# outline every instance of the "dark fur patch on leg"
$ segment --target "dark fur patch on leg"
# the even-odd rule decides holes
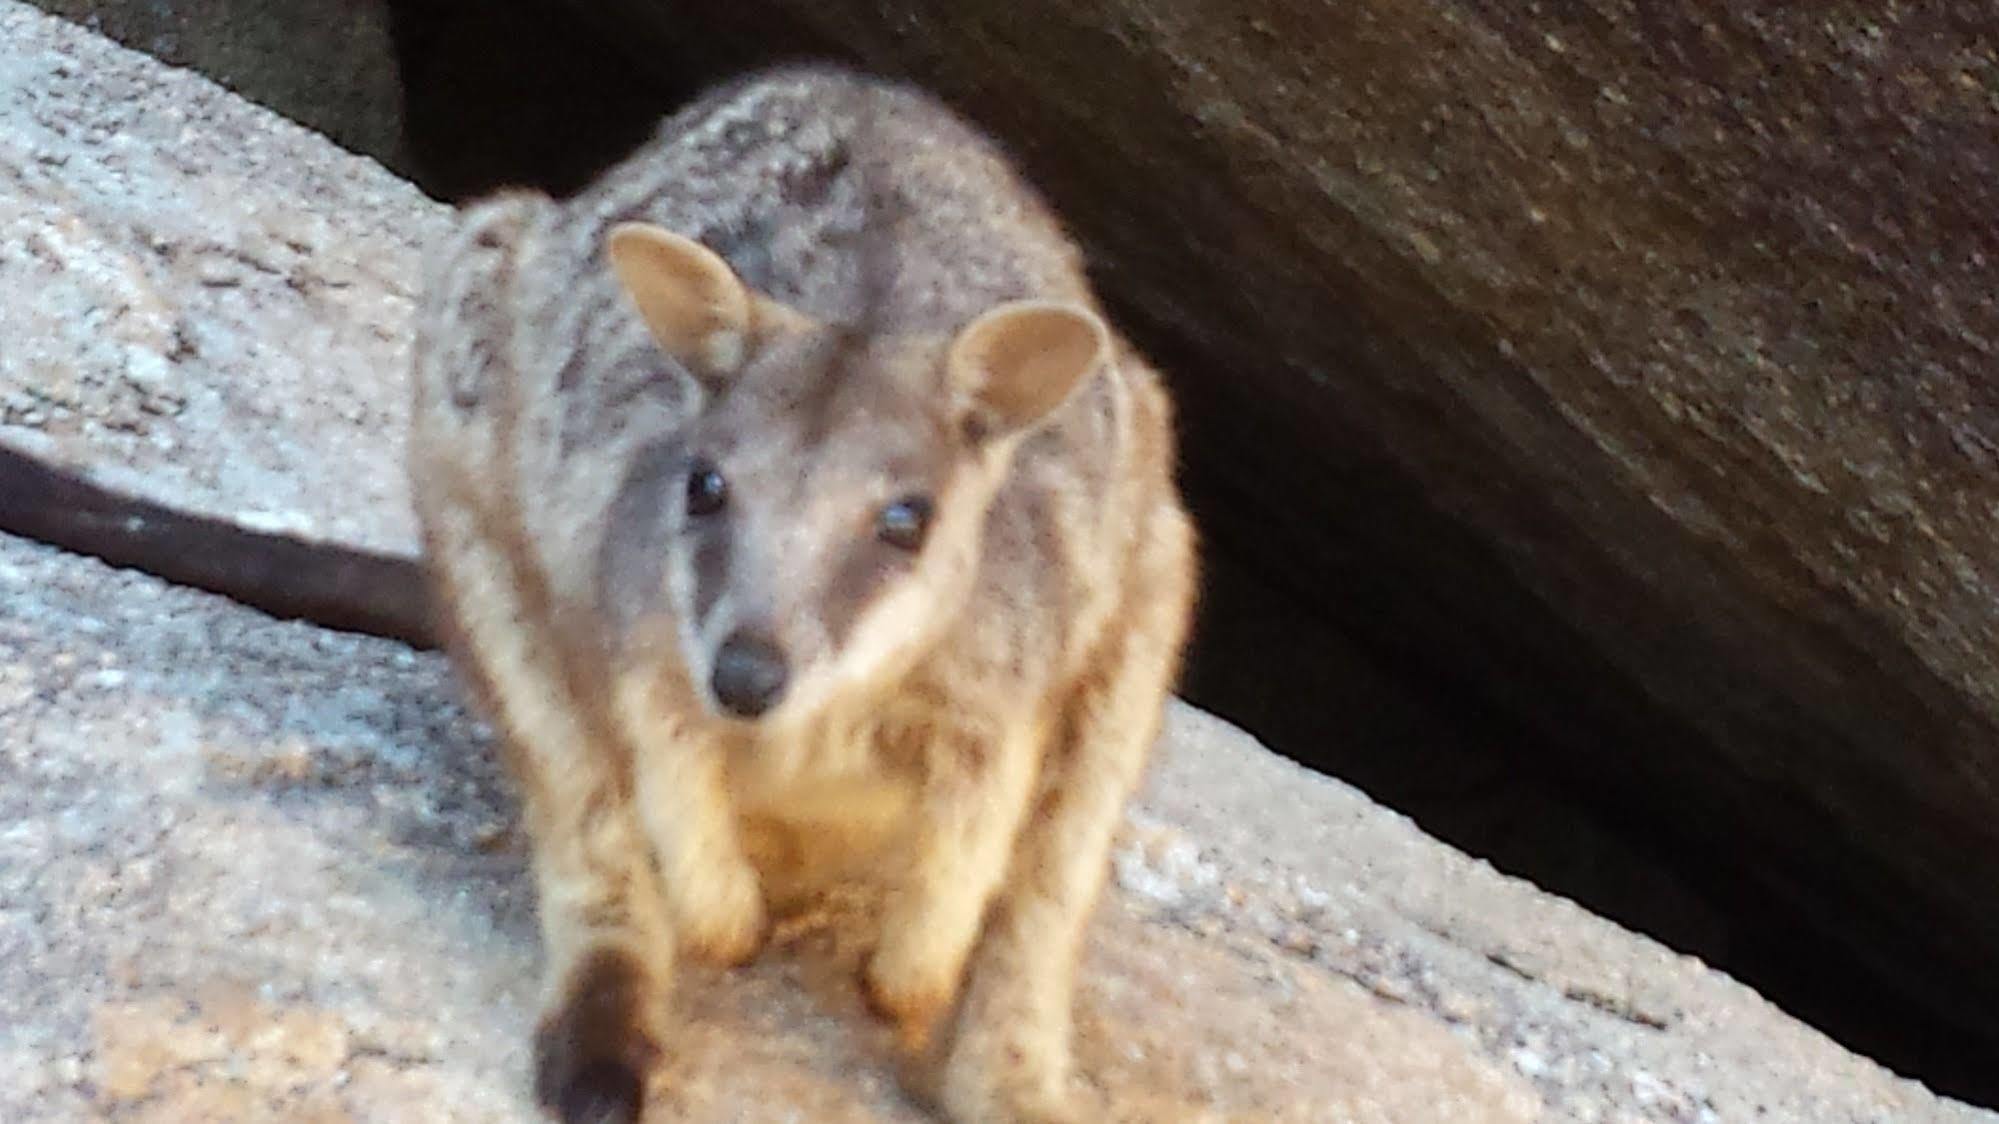
[[[647,1075],[659,1060],[661,1049],[649,1033],[645,1005],[655,998],[649,974],[628,951],[601,947],[580,961],[574,969],[565,999],[545,1016],[535,1038],[536,1073],[535,1092],[539,1102],[565,1124],[633,1124],[640,1117]]]

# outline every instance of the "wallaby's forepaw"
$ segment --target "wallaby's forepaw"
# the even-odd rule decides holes
[[[1069,1089],[1065,1052],[1051,1052],[1046,1044],[984,1033],[978,1026],[962,1026],[940,1068],[919,1092],[931,1095],[952,1124],[1081,1124],[1092,1117]]]
[[[955,1094],[948,1086],[943,1103],[944,1116],[953,1124],[1083,1124],[1087,1118],[1071,1097],[1050,1092],[998,1087]]]
[[[535,1094],[540,1104],[563,1124],[633,1124],[640,1119],[648,1076],[662,1055],[653,1024],[655,989],[645,968],[627,951],[603,947],[578,962],[562,1000],[545,1015],[535,1037]]]
[[[950,974],[940,971],[922,972],[920,967],[895,956],[886,945],[879,948],[864,963],[858,980],[863,1001],[873,1015],[894,1024],[901,1048],[909,1055],[922,1055],[930,1049],[934,1028],[954,1000],[955,981]]]
[[[670,889],[689,953],[708,962],[729,968],[744,964],[755,958],[769,938],[771,923],[759,878],[746,862],[708,868],[689,884]]]

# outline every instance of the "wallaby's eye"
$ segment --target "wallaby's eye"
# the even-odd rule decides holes
[[[687,510],[691,516],[704,516],[714,514],[725,505],[728,493],[728,482],[713,465],[705,461],[698,461],[692,469],[687,481]]]
[[[931,517],[932,503],[926,496],[913,495],[904,497],[886,506],[878,516],[877,535],[881,541],[906,551],[914,552],[921,546]]]

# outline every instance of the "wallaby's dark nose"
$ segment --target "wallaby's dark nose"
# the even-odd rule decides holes
[[[754,634],[737,631],[724,641],[717,655],[711,679],[714,694],[725,710],[739,718],[756,718],[771,709],[781,697],[787,684],[788,671],[783,653],[773,642]]]

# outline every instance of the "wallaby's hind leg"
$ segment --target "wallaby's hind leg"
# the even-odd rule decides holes
[[[661,1055],[661,1019],[673,969],[673,933],[632,807],[624,754],[599,731],[590,729],[525,614],[503,560],[470,531],[470,514],[458,509],[441,513],[430,525],[432,566],[457,595],[442,603],[478,607],[450,622],[461,659],[503,737],[507,762],[521,795],[532,856],[545,961],[543,1008],[535,1040],[535,1095],[566,1124],[638,1120],[647,1077]]]

